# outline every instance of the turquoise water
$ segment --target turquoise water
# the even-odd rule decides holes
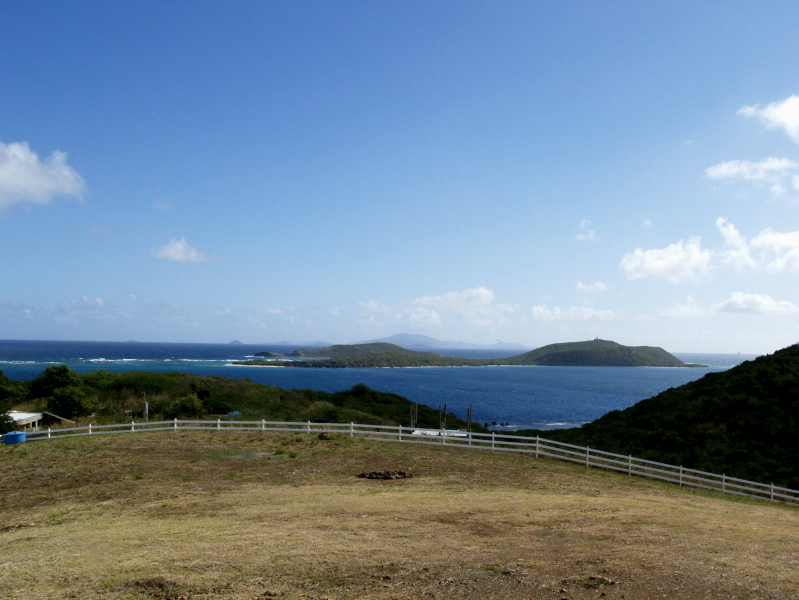
[[[461,367],[382,369],[299,369],[272,367],[230,367],[230,361],[251,359],[255,352],[268,351],[288,353],[296,346],[220,344],[162,344],[122,342],[0,341],[0,369],[10,378],[18,380],[32,379],[52,364],[65,364],[79,372],[101,369],[112,371],[148,370],[157,371],[175,371],[243,379],[289,389],[313,389],[331,392],[345,390],[361,382],[378,391],[393,392],[434,408],[446,404],[449,411],[465,419],[469,405],[473,407],[473,420],[483,423],[507,423],[507,429],[574,427],[593,420],[612,410],[622,409],[671,387],[679,386],[703,376],[710,371],[724,370],[754,356],[674,353],[684,361],[713,365],[708,369],[678,368],[564,367]],[[519,352],[438,350],[454,356],[485,357],[508,356]]]

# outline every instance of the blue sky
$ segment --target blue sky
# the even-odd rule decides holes
[[[266,343],[279,341],[348,343],[405,332],[490,345],[498,340],[532,346],[600,337],[631,345],[656,345],[671,351],[768,353],[799,341],[799,50],[796,38],[799,4],[792,2],[446,2],[59,2],[10,0],[0,6],[0,338]]]

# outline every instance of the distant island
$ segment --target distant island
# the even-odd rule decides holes
[[[445,356],[437,353],[409,350],[393,344],[381,342],[351,345],[335,345],[308,351],[301,349],[286,355],[280,355],[273,352],[264,352],[255,354],[265,358],[232,363],[241,366],[263,366],[305,368],[389,368],[422,367],[487,366],[571,366],[680,367],[703,366],[688,364],[660,348],[647,346],[631,347],[611,341],[596,339],[589,341],[553,344],[508,358],[473,359]],[[289,360],[274,360],[282,358]]]

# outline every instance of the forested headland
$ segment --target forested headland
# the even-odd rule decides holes
[[[665,463],[799,489],[799,353],[799,343],[774,353],[745,362],[727,371],[710,373],[695,381],[663,392],[624,410],[611,412],[579,428],[551,431],[532,431],[520,432]]]
[[[144,371],[112,372],[101,370],[78,374],[65,365],[54,365],[46,369],[35,379],[24,382],[11,381],[0,372],[0,427],[0,433],[13,430],[14,425],[4,414],[12,408],[30,411],[46,411],[68,419],[89,418],[96,423],[117,422],[124,417],[143,419],[146,401],[150,420],[181,418],[206,418],[215,417],[254,420],[305,421],[397,425],[410,425],[412,401],[397,394],[375,391],[362,384],[355,385],[351,389],[334,393],[312,390],[289,390],[242,380],[174,372],[162,373]],[[440,423],[438,410],[419,404],[416,426],[438,429]],[[447,427],[465,429],[467,423],[453,414],[444,416]],[[481,426],[474,425],[472,430],[485,431]]]

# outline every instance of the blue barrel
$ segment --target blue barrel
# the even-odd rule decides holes
[[[22,443],[26,441],[26,434],[23,432],[9,432],[2,435],[4,444],[8,445],[13,444]]]

